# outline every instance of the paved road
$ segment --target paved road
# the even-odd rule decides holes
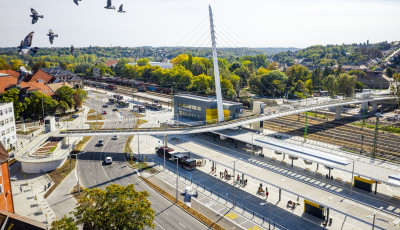
[[[100,188],[104,188],[111,183],[119,184],[125,186],[134,183],[135,187],[138,191],[148,191],[150,195],[149,199],[152,203],[152,208],[156,211],[155,224],[157,229],[183,229],[187,228],[194,229],[207,229],[207,227],[177,207],[160,195],[154,191],[138,179],[135,171],[126,164],[123,149],[127,137],[121,137],[114,141],[109,137],[93,137],[84,148],[85,152],[79,155],[77,169],[81,185],[90,188],[96,187]],[[112,111],[113,105],[108,108],[102,108],[103,103],[100,103],[94,100],[89,101],[91,107],[99,111],[107,111],[106,119],[114,119],[117,115]],[[113,163],[109,165],[104,165],[104,158],[110,155],[113,159]],[[99,139],[104,139],[105,145],[101,147],[95,146]],[[130,116],[129,112],[121,110],[123,116]],[[106,122],[107,126],[118,126],[116,122],[111,124]]]

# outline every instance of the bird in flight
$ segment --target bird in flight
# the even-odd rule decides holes
[[[123,4],[121,4],[118,11],[120,13],[124,13],[127,11],[123,11]]]
[[[31,32],[26,36],[24,40],[21,40],[20,46],[18,46],[18,50],[19,54],[26,54],[30,51],[33,51],[31,52],[36,53],[38,49],[39,48],[35,47],[31,48],[32,40],[34,32]]]
[[[23,66],[21,66],[23,65],[19,66],[19,70],[20,74],[19,73],[17,84],[15,85],[18,85],[27,77],[28,73],[27,69]]]
[[[39,18],[43,18],[43,15],[39,15],[36,10],[35,11],[32,7],[31,10],[32,15],[29,16],[32,17],[32,24],[35,24],[38,20]]]
[[[73,0],[74,3],[79,6],[78,1],[83,1],[81,0]]]
[[[58,34],[55,34],[50,28],[49,33],[50,34],[46,34],[49,36],[50,43],[53,44],[54,38],[54,37],[58,37]]]
[[[112,4],[111,0],[107,0],[107,6],[103,7],[107,9],[111,9],[115,10],[115,6],[112,6]]]

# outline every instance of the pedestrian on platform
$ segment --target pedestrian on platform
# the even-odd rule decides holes
[[[268,190],[266,190],[266,199],[267,199],[269,194]]]

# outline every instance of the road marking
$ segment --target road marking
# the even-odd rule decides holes
[[[179,222],[180,225],[184,228],[186,228],[184,225]]]
[[[97,183],[95,179],[93,179],[95,184]]]
[[[224,216],[227,217],[232,220],[238,217],[238,215],[232,212],[229,213]]]
[[[263,229],[257,226],[254,226],[254,227],[247,229],[250,230],[261,230]]]
[[[164,228],[159,224],[155,221],[153,221],[154,223],[158,225],[161,229],[165,230],[165,228]]]
[[[168,215],[170,215],[168,213],[164,211],[165,214]]]
[[[90,175],[93,176],[91,171],[90,170]]]

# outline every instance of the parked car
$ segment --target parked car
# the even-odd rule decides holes
[[[78,114],[74,114],[70,117],[73,118],[78,118],[80,116]]]
[[[119,109],[116,108],[112,109],[112,111],[119,111],[117,110]]]
[[[108,108],[108,105],[103,105],[103,108]]]
[[[120,137],[117,135],[116,135],[112,137],[112,140],[116,140]]]
[[[108,164],[112,164],[112,157],[106,157],[105,159],[105,163]]]
[[[97,144],[97,146],[103,146],[104,144],[104,139],[100,139]]]
[[[382,118],[383,116],[384,115],[380,113],[376,113],[375,116],[378,117]]]

